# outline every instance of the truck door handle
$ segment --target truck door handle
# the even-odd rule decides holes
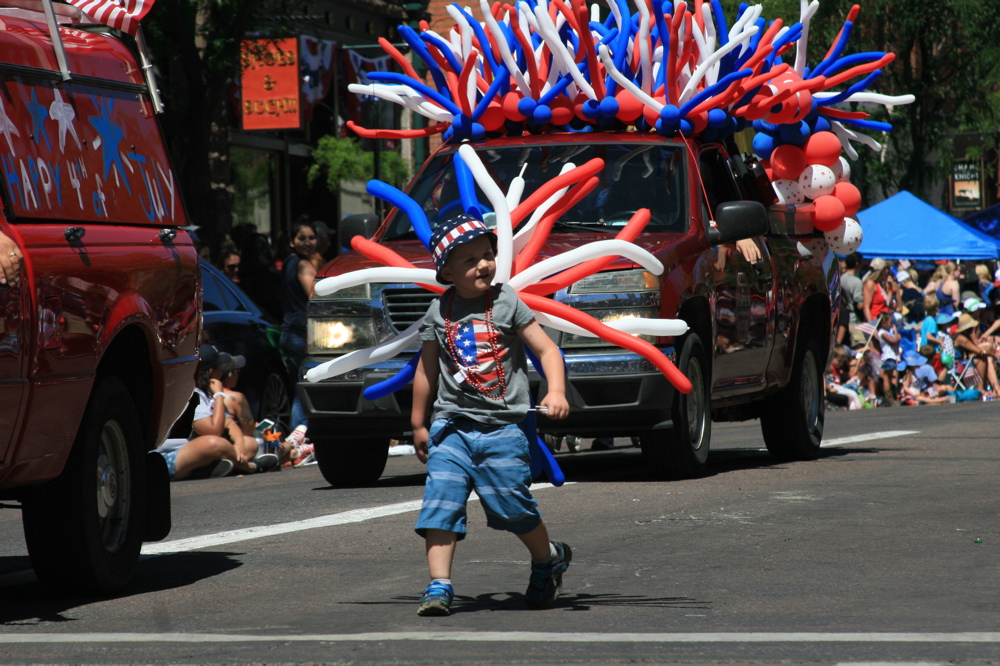
[[[70,243],[79,242],[84,237],[86,230],[84,227],[67,227],[63,234],[67,241],[72,242]]]

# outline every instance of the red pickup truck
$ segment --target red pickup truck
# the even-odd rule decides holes
[[[636,317],[679,319],[689,323],[688,333],[676,338],[649,338],[693,382],[693,392],[683,395],[646,359],[598,339],[549,330],[565,353],[571,416],[558,422],[538,416],[540,433],[638,437],[650,471],[664,478],[702,474],[709,450],[711,423],[759,418],[767,448],[780,459],[816,458],[824,426],[822,373],[831,348],[839,285],[839,265],[806,214],[775,205],[772,186],[760,164],[743,158],[731,143],[683,141],[647,134],[608,131],[594,133],[564,132],[486,139],[470,143],[496,182],[507,184],[520,174],[530,194],[570,164],[580,165],[597,158],[603,161],[598,187],[559,219],[537,261],[615,235],[639,208],[651,210],[651,221],[635,243],[652,253],[666,268],[658,277],[625,259],[553,295],[557,300],[605,321]],[[320,469],[333,486],[374,483],[383,471],[390,439],[404,437],[409,430],[410,394],[407,388],[373,401],[362,396],[365,388],[397,374],[409,353],[316,383],[298,383]],[[371,284],[312,298],[308,310],[310,367],[390,338],[420,319],[435,294],[410,284]],[[432,220],[444,219],[460,199],[453,165],[459,146],[447,144],[425,163],[406,192]],[[355,233],[373,237],[419,267],[433,266],[404,211],[394,209],[384,221],[359,216],[341,223],[342,245]],[[320,279],[378,265],[355,252],[346,252],[321,270]],[[734,242],[748,239],[753,248],[743,245],[749,260]]]
[[[21,3],[22,8],[0,9],[0,186],[3,202],[0,232],[13,241],[23,258],[19,279],[0,285],[0,500],[20,500],[28,552],[39,580],[63,590],[111,593],[129,582],[144,540],[162,539],[170,529],[169,488],[165,464],[155,449],[186,405],[193,389],[200,327],[200,276],[180,196],[156,119],[152,92],[135,55],[125,44],[101,30],[88,30],[84,14],[60,4],[48,22],[41,3]]]

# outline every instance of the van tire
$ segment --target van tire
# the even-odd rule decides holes
[[[675,390],[671,410],[673,425],[670,429],[655,430],[640,436],[641,455],[656,477],[670,479],[693,478],[704,475],[706,469],[711,437],[710,374],[702,341],[697,334],[689,334],[683,341],[678,368],[692,382],[692,391],[687,395]]]
[[[139,558],[146,518],[146,456],[139,416],[129,391],[119,377],[98,377],[65,469],[58,478],[41,486],[27,496],[22,503],[22,520],[29,555],[39,581],[58,594],[109,595],[118,592],[129,583]]]
[[[362,487],[375,485],[384,471],[388,456],[389,443],[388,439],[355,439],[351,440],[314,440],[314,453],[321,473],[326,481],[336,488]]]
[[[761,414],[761,429],[766,446],[770,455],[780,461],[815,460],[819,455],[825,419],[824,383],[818,344],[805,330],[799,337],[791,377],[788,384],[768,399]]]

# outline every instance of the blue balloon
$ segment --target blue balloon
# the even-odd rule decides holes
[[[811,130],[806,122],[800,121],[799,123],[786,125],[782,125],[780,129],[779,134],[782,143],[789,144],[801,147],[805,144],[811,134]]]
[[[590,119],[596,119],[600,114],[600,102],[592,99],[587,99],[582,105],[581,113],[584,117]]]
[[[729,117],[725,111],[721,109],[711,109],[708,113],[708,125],[716,129],[721,128],[727,125]]]
[[[400,190],[386,183],[376,180],[372,180],[367,183],[366,189],[371,195],[385,200],[403,211],[408,217],[418,238],[427,249],[431,249],[430,243],[431,229],[425,213],[420,205]]]
[[[770,159],[771,154],[777,146],[775,138],[759,131],[754,137],[752,143],[752,148],[755,155],[761,160]]]
[[[660,119],[669,125],[678,123],[681,117],[679,108],[672,104],[667,104],[660,110]]]
[[[828,119],[823,116],[817,114],[815,121],[813,125],[813,133],[828,131],[832,130],[831,129],[831,125]]]
[[[552,109],[548,105],[542,104],[537,104],[533,112],[532,117],[537,124],[541,125],[545,125],[552,121]]]
[[[518,101],[517,108],[519,113],[527,118],[533,117],[532,116],[537,103],[533,98],[525,97]]]
[[[368,400],[374,400],[388,395],[408,385],[413,379],[415,375],[415,369],[420,357],[420,350],[408,361],[409,362],[398,371],[396,375],[364,389],[363,396]]]
[[[619,104],[615,98],[611,96],[609,96],[602,99],[599,104],[601,118],[615,118],[620,109]]]

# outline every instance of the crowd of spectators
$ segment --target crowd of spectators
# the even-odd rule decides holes
[[[1000,396],[997,363],[1000,346],[1000,271],[994,261],[978,263],[891,261],[880,258],[865,261],[856,252],[841,259],[840,319],[836,331],[834,352],[825,379],[828,406],[852,409],[871,407],[943,403],[993,399]]]

